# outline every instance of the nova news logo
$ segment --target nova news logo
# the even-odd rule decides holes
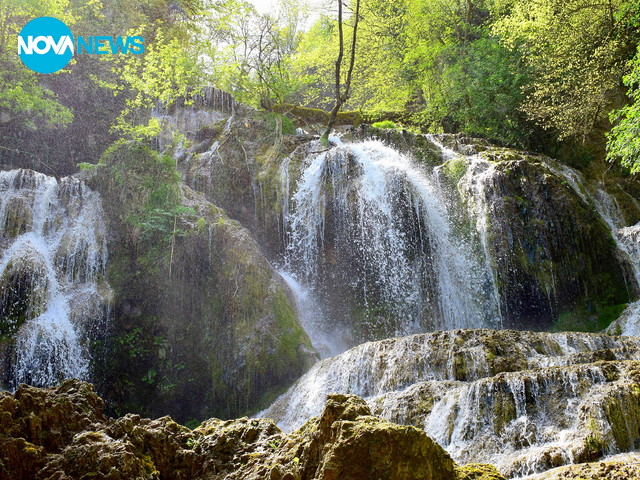
[[[144,39],[140,36],[115,37],[109,36],[80,36],[74,37],[68,26],[62,21],[52,17],[40,17],[28,22],[18,35],[18,53],[23,63],[33,71],[44,74],[57,72],[66,66],[75,54],[140,54],[144,52]]]

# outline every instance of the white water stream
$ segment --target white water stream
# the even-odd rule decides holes
[[[70,177],[61,180],[28,170],[14,170],[0,173],[0,297],[2,308],[0,318],[6,328],[13,328],[16,334],[15,355],[12,364],[11,384],[27,383],[40,386],[52,385],[64,378],[88,379],[90,362],[85,334],[93,325],[106,320],[110,293],[102,278],[105,273],[107,254],[105,229],[100,197],[80,180]]]
[[[378,141],[366,141],[360,143],[342,144],[323,150],[319,145],[303,162],[298,180],[294,184],[290,157],[281,166],[283,211],[287,245],[285,261],[287,271],[293,274],[310,295],[314,295],[321,276],[326,274],[327,265],[350,261],[347,285],[357,291],[366,304],[369,298],[376,298],[395,319],[394,328],[384,333],[388,336],[409,334],[427,330],[426,316],[437,321],[428,327],[436,329],[470,328],[499,326],[496,301],[487,303],[484,294],[486,283],[482,265],[473,257],[465,244],[454,236],[443,199],[434,176],[406,156]]]

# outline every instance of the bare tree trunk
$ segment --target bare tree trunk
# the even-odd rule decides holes
[[[342,13],[342,0],[339,0],[338,5],[339,48],[339,53],[335,65],[335,88],[336,102],[331,112],[327,127],[321,138],[323,142],[328,143],[328,138],[335,123],[338,113],[343,105],[349,97],[350,85],[355,62],[357,34],[360,6],[360,0],[356,0],[356,6],[350,57],[350,62],[344,86],[344,93],[341,93],[341,70],[344,53],[344,39]]]

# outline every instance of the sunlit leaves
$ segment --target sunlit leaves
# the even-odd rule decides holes
[[[69,124],[73,118],[72,112],[58,102],[52,91],[39,84],[39,75],[22,64],[17,55],[17,37],[24,24],[39,16],[55,16],[71,26],[77,18],[68,11],[69,0],[2,0],[0,4],[0,123],[16,122],[31,128],[43,126],[59,126]]]
[[[628,14],[623,11],[631,2],[620,0],[605,2],[590,0],[541,0],[534,2],[523,0],[494,0],[494,7],[497,18],[494,24],[494,30],[499,33],[507,45],[519,51],[526,60],[534,77],[529,94],[523,108],[530,118],[544,127],[557,131],[560,138],[572,137],[583,140],[597,130],[605,130],[608,126],[608,113],[615,104],[620,101],[620,79],[627,70],[627,64],[630,48],[637,40],[627,28],[623,17]]]
[[[630,168],[632,173],[640,173],[640,48],[634,59],[630,64],[632,69],[631,73],[624,77],[624,83],[629,89],[629,96],[632,103],[612,113],[611,119],[615,124],[608,136],[607,154],[608,160],[620,160],[622,164]]]

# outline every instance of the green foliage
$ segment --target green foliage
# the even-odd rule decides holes
[[[100,165],[98,164],[94,164],[85,162],[77,163],[77,167],[81,170],[79,171],[93,171]]]
[[[522,90],[529,78],[519,56],[501,45],[496,38],[482,37],[466,46],[464,52],[456,52],[457,61],[443,72],[436,98],[443,103],[442,111],[464,132],[498,140],[511,145],[526,146],[530,132],[519,109],[524,97]]]
[[[387,120],[382,121],[376,122],[372,124],[372,127],[382,129],[393,129],[397,128],[397,126],[393,121]]]
[[[136,327],[131,330],[123,333],[116,341],[123,347],[128,357],[133,360],[145,356],[149,351],[148,347],[145,343],[141,327]]]
[[[144,143],[120,141],[110,147],[102,157],[101,162],[105,167],[99,172],[110,192],[121,204],[115,209],[121,213],[120,221],[124,222],[132,234],[132,240],[141,245],[141,254],[136,260],[149,268],[159,268],[170,262],[170,245],[178,237],[184,235],[183,222],[191,217],[195,221],[196,214],[193,209],[182,206],[178,172],[174,159],[166,155],[160,155]]]
[[[611,120],[615,124],[608,136],[607,157],[610,161],[619,160],[634,173],[640,173],[640,47],[634,59],[630,64],[632,70],[624,79],[624,83],[629,89],[628,93],[631,103],[611,113]]]
[[[157,28],[152,42],[147,42],[143,55],[127,55],[117,56],[112,62],[112,71],[116,76],[112,82],[97,80],[101,85],[113,91],[116,96],[121,92],[125,95],[125,107],[118,116],[113,127],[119,133],[129,138],[139,140],[152,138],[159,134],[161,126],[157,119],[146,115],[158,102],[170,106],[177,98],[186,96],[188,87],[201,84],[203,80],[201,66],[198,62],[199,54],[197,42],[191,42],[191,37],[185,32],[181,35],[176,35],[176,28]],[[144,26],[129,31],[127,35],[138,35],[147,36]]]
[[[295,0],[281,0],[280,7],[275,12],[268,14],[259,14],[251,2],[243,0],[212,0],[201,17],[199,37],[202,41],[202,55],[205,60],[205,69],[213,84],[234,94],[237,99],[246,103],[266,107],[285,102],[307,82],[307,77],[298,75],[292,70],[293,56],[299,43],[301,34],[301,25],[308,12]]]
[[[494,0],[492,12],[496,17],[493,30],[502,37],[505,44],[522,55],[532,74],[532,81],[528,89],[528,94],[522,108],[530,118],[545,128],[556,131],[560,139],[572,137],[586,142],[593,134],[608,128],[608,111],[621,100],[619,86],[621,77],[627,70],[626,63],[638,40],[638,31],[627,27],[627,20],[638,7],[630,7],[635,3],[627,0],[615,0],[608,2],[597,2],[590,0],[543,0],[535,2],[524,0]]]
[[[191,208],[180,205],[169,210],[158,208],[153,209],[145,214],[139,225],[142,240],[154,239],[158,239],[162,242],[167,243],[175,236],[183,236],[186,232],[185,230],[174,226],[177,218],[185,216],[194,217],[197,213]]]
[[[23,2],[15,0],[8,0],[0,3],[0,110],[5,118],[0,118],[0,124],[11,122],[19,123],[29,128],[64,126],[72,121],[73,113],[58,101],[56,94],[49,88],[39,82],[39,75],[23,65],[16,53],[18,49],[18,34],[26,22],[36,17],[45,16],[55,16],[71,26],[77,19],[69,13],[69,0],[46,0],[39,2]],[[60,72],[53,76],[65,75]]]
[[[523,63],[520,53],[504,47],[490,28],[489,10],[484,2],[460,2],[452,0],[403,0],[391,3],[380,1],[366,2],[362,15],[354,82],[349,107],[362,109],[374,116],[376,112],[401,111],[407,122],[425,130],[464,131],[525,147],[530,141],[531,130],[519,108],[524,98],[523,89],[529,79],[527,66]],[[329,108],[333,92],[331,73],[336,53],[336,31],[334,18],[326,16],[320,18],[302,40],[294,67],[299,75],[310,75],[314,82],[301,91],[301,100],[313,106]],[[347,36],[351,27],[346,24]]]

